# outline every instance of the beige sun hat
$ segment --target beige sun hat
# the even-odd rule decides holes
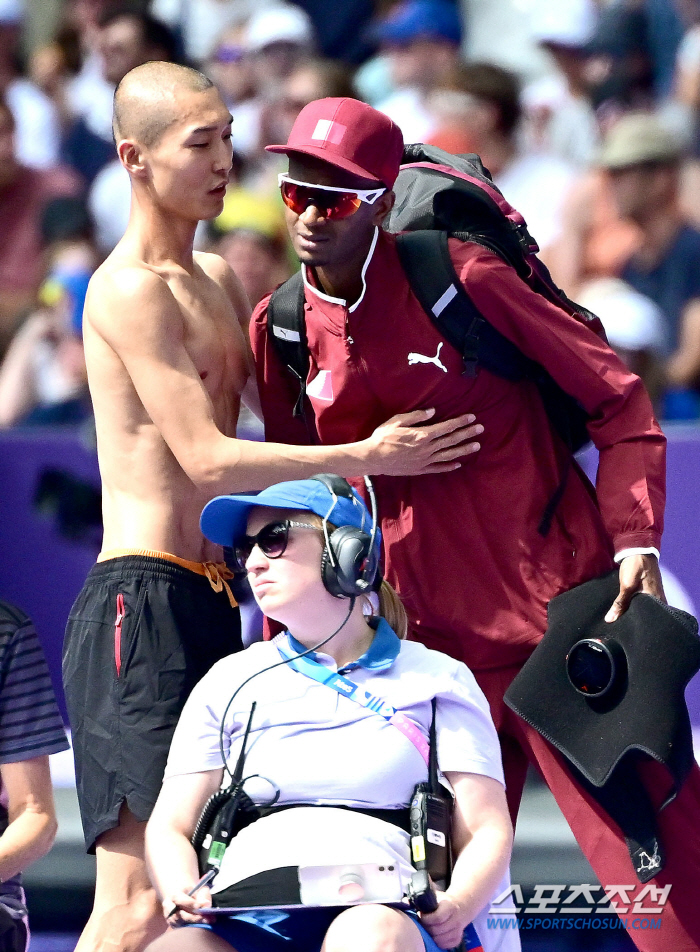
[[[664,125],[655,114],[638,112],[625,115],[614,125],[605,138],[597,160],[600,166],[607,169],[617,169],[650,162],[674,161],[681,157],[684,151],[683,141]]]

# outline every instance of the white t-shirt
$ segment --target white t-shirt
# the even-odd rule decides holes
[[[23,77],[11,80],[5,91],[7,102],[15,121],[16,154],[20,163],[29,167],[43,169],[51,168],[59,164],[60,124],[56,108],[52,101],[32,82]]]
[[[241,831],[227,852],[211,889],[214,893],[266,870],[287,866],[354,865],[364,863],[395,864],[405,888],[412,872],[408,834],[397,826],[363,814],[337,808],[341,805],[388,809],[407,807],[415,785],[427,779],[427,766],[415,746],[399,729],[365,707],[284,664],[254,678],[238,692],[224,720],[223,749],[233,771],[253,700],[257,704],[248,741],[244,776],[261,775],[245,784],[245,790],[257,804],[270,800],[275,786],[281,791],[277,803],[300,803],[300,807],[263,817]],[[474,773],[504,782],[500,750],[487,701],[466,665],[417,643],[400,641],[387,623],[380,618],[375,639],[365,655],[339,671],[363,689],[390,704],[417,725],[427,740],[432,716],[431,698],[437,698],[436,725],[438,763],[442,771]],[[290,654],[304,648],[285,634],[220,660],[196,686],[186,703],[173,738],[164,778],[221,768],[220,725],[232,694],[251,675],[281,661],[278,643]],[[487,907],[473,920],[486,952],[517,952],[520,947],[517,930],[486,928]],[[314,659],[332,671],[338,670],[333,658],[318,651]],[[506,872],[493,897],[504,892],[511,882]]]
[[[112,121],[114,86],[104,78],[102,70],[102,61],[98,53],[93,51],[86,58],[79,73],[69,81],[67,88],[68,105],[73,115],[83,118],[88,129],[107,142],[113,142]]]
[[[580,170],[588,167],[594,162],[599,145],[600,137],[595,111],[587,98],[572,94],[563,75],[557,72],[541,78],[526,86],[521,95],[521,101],[525,114],[525,139],[528,149],[543,149]],[[542,128],[539,112],[543,112],[547,117]]]
[[[245,785],[246,791],[258,804],[269,800],[275,788],[280,788],[279,804],[290,803],[396,809],[407,806],[415,785],[427,779],[427,766],[412,742],[381,716],[284,664],[255,678],[241,689],[226,716],[222,743],[233,770],[253,700],[257,701],[245,762],[245,776],[260,774]],[[441,770],[481,774],[503,782],[500,750],[485,698],[466,665],[414,642],[401,642],[384,622],[363,662],[346,675],[353,681],[406,715],[427,738],[431,719],[431,698],[437,697],[436,731],[438,760]],[[410,877],[407,833],[392,825],[365,815],[331,810],[288,810],[259,820],[237,836],[237,850],[230,849],[215,889],[271,868],[289,865],[322,865],[346,862],[373,862],[379,848],[384,858],[393,857]],[[268,643],[258,643],[217,663],[195,688],[185,706],[172,742],[165,777],[220,768],[219,726],[231,694],[249,675],[281,660],[276,644],[291,645],[286,634]],[[318,653],[316,659],[331,670],[337,670],[330,656]]]

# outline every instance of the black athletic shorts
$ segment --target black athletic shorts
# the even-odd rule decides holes
[[[137,820],[147,820],[158,797],[172,735],[183,705],[194,686],[216,661],[242,648],[239,609],[231,607],[226,590],[214,591],[207,578],[164,558],[127,555],[95,564],[69,615],[63,652],[63,676],[76,768],[76,783],[87,850],[94,853],[96,838],[118,825],[119,810],[124,802]]]

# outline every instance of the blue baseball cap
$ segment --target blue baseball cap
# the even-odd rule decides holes
[[[352,489],[352,498],[339,495],[334,496],[327,486],[315,478],[308,479],[282,482],[269,487],[254,495],[225,495],[213,498],[204,508],[200,520],[201,531],[209,540],[223,546],[232,546],[245,534],[248,515],[251,509],[259,506],[273,508],[309,511],[326,518],[336,527],[349,525],[361,529],[370,534],[372,529],[372,518],[362,498]],[[375,544],[378,556],[381,543],[381,533],[377,528]]]
[[[394,8],[389,16],[377,24],[373,33],[376,40],[387,44],[404,45],[420,37],[443,39],[458,45],[462,42],[463,34],[462,22],[457,4],[448,0],[406,0]]]

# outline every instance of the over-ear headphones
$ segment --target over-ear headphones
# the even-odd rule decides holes
[[[377,511],[375,494],[370,480],[365,476],[365,481],[371,501],[372,515],[372,524],[370,532],[352,525],[342,525],[330,532],[328,524],[339,498],[347,498],[357,506],[361,505],[347,480],[335,474],[318,474],[310,478],[320,481],[332,495],[332,503],[323,519],[324,547],[321,562],[321,574],[325,588],[336,597],[353,598],[371,591],[378,576],[379,562],[376,547],[377,523]]]

